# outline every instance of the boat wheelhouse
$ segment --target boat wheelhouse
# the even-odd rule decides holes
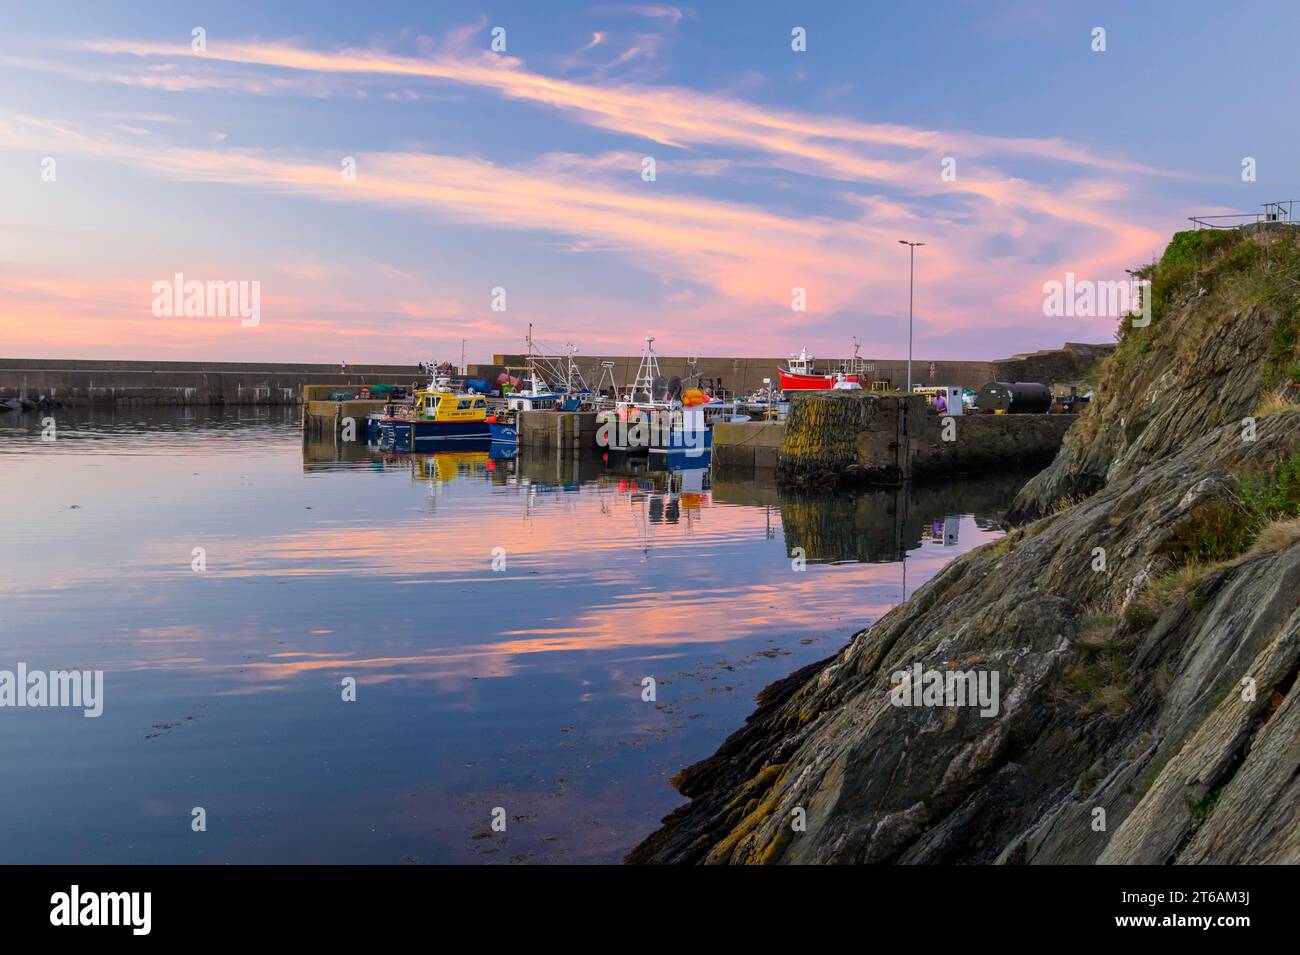
[[[511,392],[506,395],[506,407],[510,412],[529,411],[551,411],[560,407],[563,396],[549,389],[541,379],[534,369],[530,375],[529,388]]]

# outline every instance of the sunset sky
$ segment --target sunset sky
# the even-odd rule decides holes
[[[856,334],[868,358],[906,355],[907,253],[899,238],[917,239],[916,352],[920,359],[994,358],[1073,341],[1111,341],[1114,319],[1045,318],[1042,286],[1067,274],[1104,282],[1150,259],[1191,214],[1256,210],[1262,202],[1294,197],[1300,133],[1278,105],[1295,102],[1299,83],[1291,54],[1300,8],[1284,3],[710,3],[693,6],[608,3],[226,3],[0,3],[0,357],[400,362],[457,357],[465,337],[471,362],[521,348],[529,321],[544,342],[574,341],[584,353],[634,354],[649,333],[663,354],[782,355],[805,346],[826,357],[846,354]],[[152,285],[177,273],[196,280],[260,282],[262,320],[253,328],[227,317],[155,317]],[[791,310],[791,288],[807,289],[807,312]],[[791,50],[792,28],[806,29],[807,51]],[[1254,158],[1257,181],[1242,181],[1243,158]],[[1092,50],[1096,26],[1106,28],[1106,51]],[[206,30],[206,50],[192,50],[193,28]],[[506,311],[491,309],[496,287],[506,289]],[[495,27],[504,28],[505,52],[491,51]],[[655,181],[643,179],[644,159],[655,160]]]

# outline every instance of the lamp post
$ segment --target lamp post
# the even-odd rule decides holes
[[[909,245],[909,326],[908,349],[907,380],[907,393],[911,395],[913,386],[912,379],[913,315],[914,265],[914,258],[915,248],[926,244],[922,242],[911,242],[907,240],[898,240],[900,244]]]

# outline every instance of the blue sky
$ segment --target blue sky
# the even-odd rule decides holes
[[[1188,3],[816,4],[737,3],[233,4],[4,4],[0,55],[0,352],[17,356],[392,361],[458,355],[462,336],[474,360],[519,347],[530,320],[544,341],[574,341],[586,352],[634,352],[644,334],[656,334],[665,353],[778,355],[807,346],[825,356],[844,354],[856,334],[868,356],[897,357],[906,351],[906,255],[897,238],[918,238],[917,357],[990,358],[1080,340],[1109,340],[1115,317],[1063,320],[1042,315],[1043,284],[1066,275],[1107,282],[1152,256],[1190,214],[1248,210],[1293,195],[1298,134],[1286,117],[1298,83],[1287,53],[1300,14],[1292,5]],[[217,317],[161,318],[151,313],[151,284],[179,272],[199,280],[258,281],[264,301],[256,328]],[[337,175],[343,157],[357,159],[354,183]],[[794,26],[807,30],[807,51],[790,49]],[[793,287],[806,289],[807,311],[791,309]],[[193,27],[206,29],[206,51],[191,50]],[[505,28],[506,51],[491,50],[493,27]],[[493,289],[506,289],[507,310],[491,310]],[[1242,181],[1242,158],[1255,159],[1257,179]],[[955,160],[956,180],[940,179],[941,159]],[[1096,26],[1106,29],[1106,51],[1091,49]],[[656,161],[654,182],[641,177],[645,157]],[[56,160],[57,178],[41,179],[45,159]]]

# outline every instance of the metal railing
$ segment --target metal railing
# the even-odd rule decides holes
[[[1262,223],[1295,226],[1300,224],[1293,216],[1293,207],[1299,200],[1284,200],[1262,204],[1262,212],[1193,216],[1187,218],[1199,228],[1224,229],[1241,228]]]

